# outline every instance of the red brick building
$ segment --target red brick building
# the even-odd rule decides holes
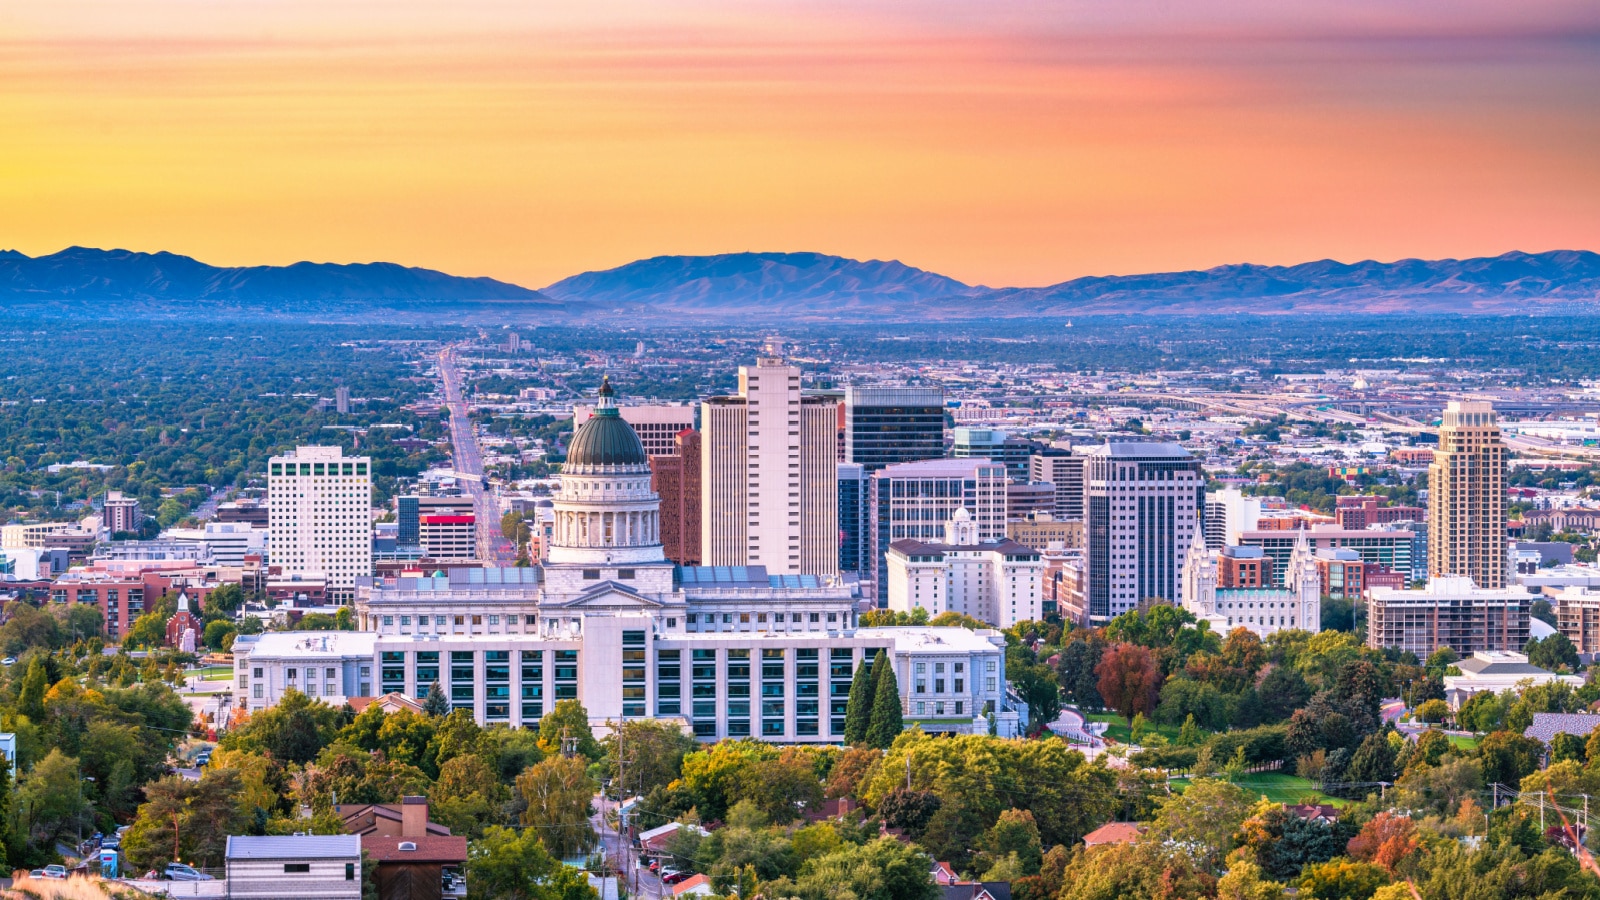
[[[664,556],[682,565],[701,565],[701,434],[693,429],[683,429],[674,438],[676,452],[672,455],[649,457],[651,472],[651,487],[660,497],[660,530]]]
[[[1218,561],[1218,588],[1264,588],[1273,586],[1273,562],[1260,547],[1235,546],[1224,546]]]
[[[1420,522],[1425,520],[1426,512],[1422,507],[1388,505],[1386,497],[1364,496],[1342,496],[1337,498],[1335,514],[1340,527],[1349,530],[1364,530],[1372,525],[1385,524],[1404,521]]]

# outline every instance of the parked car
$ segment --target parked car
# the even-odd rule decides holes
[[[15,657],[6,657],[2,660],[0,660],[0,664],[8,667],[15,665],[16,661]]]
[[[177,881],[205,881],[214,880],[213,876],[202,873],[190,866],[179,863],[170,863],[166,868],[164,874],[166,880]]]
[[[47,865],[42,871],[42,877],[50,879],[66,879],[68,875],[66,868],[61,865]]]
[[[661,881],[665,884],[670,885],[682,882],[692,877],[692,873],[670,870],[661,876]]]

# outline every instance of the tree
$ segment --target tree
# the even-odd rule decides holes
[[[53,749],[22,778],[17,797],[17,812],[26,837],[33,846],[46,848],[46,852],[53,852],[55,842],[80,824],[87,810],[81,790],[81,775],[78,759],[64,755],[58,747]]]
[[[901,787],[884,797],[879,803],[877,811],[884,824],[888,827],[902,830],[914,840],[918,838],[941,806],[938,796],[931,791],[908,790]]]
[[[1000,815],[995,824],[984,835],[980,843],[986,859],[993,864],[1002,863],[1009,859],[1014,859],[1019,870],[1016,876],[1021,877],[1038,874],[1042,863],[1043,849],[1039,832],[1032,813],[1026,810],[1008,809]]]
[[[594,833],[589,822],[590,800],[599,786],[585,774],[586,765],[582,758],[556,755],[548,758],[530,767],[517,777],[515,784],[518,793],[526,805],[521,817],[522,824],[533,826],[551,852],[562,858],[586,850],[594,843]]]
[[[750,762],[741,774],[739,781],[739,796],[757,807],[769,821],[779,824],[786,824],[802,814],[804,810],[817,808],[822,802],[822,786],[817,774],[813,752],[805,748],[785,747],[775,755],[764,755]]]
[[[1301,895],[1316,900],[1369,900],[1378,889],[1387,883],[1388,879],[1382,869],[1372,864],[1344,859],[1336,859],[1310,868],[1300,882]]]
[[[248,823],[238,801],[241,784],[239,773],[233,769],[213,769],[208,767],[199,781],[191,782],[175,776],[161,779],[145,787],[147,801],[140,806],[137,817],[127,833],[123,848],[133,869],[162,868],[167,862],[184,860],[202,866],[216,866],[222,863],[228,835],[244,833]]]
[[[539,740],[541,749],[548,754],[564,753],[563,739],[574,741],[576,752],[589,761],[598,761],[604,754],[598,741],[594,740],[587,711],[579,700],[571,699],[559,701],[540,719]]]
[[[1191,712],[1186,718],[1180,729],[1178,741],[1179,746],[1188,747],[1197,746],[1203,742],[1194,718]]]
[[[44,697],[48,687],[48,676],[42,656],[36,654],[30,662],[23,679],[17,702],[17,711],[35,722],[43,722],[45,717]]]
[[[332,741],[337,731],[340,717],[339,711],[326,704],[311,699],[296,689],[289,688],[275,706],[256,713],[241,727],[229,732],[222,741],[224,748],[263,751],[271,754],[275,759],[287,763],[303,764],[315,758],[322,748]]]
[[[697,747],[694,739],[684,734],[681,728],[666,721],[641,719],[625,721],[614,726],[612,731],[601,743],[604,754],[601,764],[607,777],[613,781],[613,793],[620,797],[644,796],[657,787],[666,786],[681,775],[683,757]]]
[[[1228,857],[1227,871],[1217,883],[1217,900],[1280,900],[1285,895],[1282,885],[1265,877],[1263,868],[1250,859],[1248,851],[1238,849]]]
[[[880,650],[874,660],[875,689],[871,720],[866,735],[866,743],[870,746],[886,750],[904,729],[904,725],[900,694],[895,674],[884,652]]]
[[[1057,659],[1058,677],[1065,701],[1090,709],[1099,709],[1105,704],[1098,690],[1098,677],[1095,672],[1102,654],[1104,644],[1085,640],[1071,640],[1061,651]]]
[[[439,778],[429,791],[430,817],[452,829],[452,833],[478,837],[482,835],[484,828],[499,818],[509,792],[482,758],[471,753],[453,757],[440,767]]]
[[[1312,694],[1311,688],[1299,671],[1287,665],[1276,665],[1271,668],[1260,682],[1258,693],[1262,700],[1264,721],[1279,722],[1289,718],[1298,709],[1304,706]]]
[[[202,640],[206,647],[215,651],[222,651],[231,645],[231,637],[237,635],[237,628],[229,621],[219,619],[209,622],[204,628]]]
[[[527,829],[520,833],[508,828],[492,826],[485,830],[483,837],[469,844],[467,867],[468,897],[472,900],[592,900],[599,896],[578,870],[564,865],[544,848],[537,829]]]
[[[424,713],[433,717],[443,717],[450,712],[449,702],[439,682],[435,679],[430,686],[424,704]]]
[[[1095,670],[1098,677],[1098,691],[1108,705],[1129,721],[1136,713],[1151,713],[1155,710],[1162,676],[1159,666],[1150,650],[1144,647],[1128,643],[1112,645],[1103,655]]]
[[[1152,841],[1139,841],[1129,844],[1115,844],[1089,849],[1077,848],[1061,877],[1063,887],[1056,900],[1171,900],[1214,896],[1218,880],[1198,865],[1193,857],[1179,848]]]
[[[1198,777],[1182,792],[1166,799],[1157,811],[1153,831],[1164,839],[1193,846],[1216,861],[1222,860],[1232,849],[1234,837],[1252,810],[1252,799],[1246,791],[1228,782]]]
[[[853,897],[859,900],[934,900],[940,894],[931,877],[931,860],[913,847],[909,847],[889,837],[883,837],[861,846],[849,845],[805,863],[797,879],[791,884],[784,879],[763,886],[767,895],[773,898],[796,898],[803,900],[831,900],[842,897]]]
[[[1490,734],[1481,741],[1478,748],[1483,780],[1487,783],[1519,784],[1523,777],[1537,770],[1541,761],[1544,749],[1542,743],[1536,739],[1507,731],[1498,731]]]
[[[1353,859],[1376,864],[1392,876],[1400,862],[1419,850],[1420,842],[1415,824],[1410,817],[1385,811],[1380,813],[1363,825],[1359,833],[1348,842],[1348,853]]]
[[[1420,704],[1416,709],[1416,716],[1425,723],[1436,724],[1445,720],[1449,715],[1449,705],[1444,700],[1430,699]]]
[[[872,700],[875,695],[875,686],[872,675],[873,667],[869,660],[863,659],[858,665],[853,677],[847,703],[844,738],[846,744],[860,745],[865,743],[867,729],[870,723]]]
[[[1530,664],[1540,668],[1553,671],[1562,669],[1575,670],[1581,664],[1576,648],[1566,636],[1558,632],[1542,639],[1534,638],[1529,640],[1524,649]]]
[[[1362,784],[1353,790],[1357,796],[1365,795],[1372,783],[1392,783],[1395,777],[1395,753],[1385,733],[1376,732],[1367,736],[1353,755],[1342,780]]]

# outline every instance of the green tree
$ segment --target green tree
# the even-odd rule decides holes
[[[199,781],[190,782],[175,776],[161,779],[146,786],[146,798],[126,836],[123,849],[134,869],[161,868],[167,862],[178,860],[202,866],[218,866],[222,864],[227,839],[230,834],[244,833],[248,823],[237,799],[242,788],[238,771],[233,769],[212,769],[208,767]]]
[[[590,761],[598,761],[603,755],[603,749],[593,736],[587,711],[579,700],[561,700],[540,719],[539,740],[541,749],[549,755],[563,752],[563,738],[574,741],[577,753]]]
[[[268,753],[281,762],[303,764],[314,759],[324,746],[332,742],[339,727],[340,712],[325,704],[311,699],[297,690],[288,689],[276,705],[255,714],[241,727],[227,733],[221,743],[225,748],[249,750]]]
[[[985,858],[993,864],[1004,863],[1008,858],[1016,860],[1019,877],[1039,874],[1043,856],[1043,848],[1039,832],[1032,813],[1026,810],[1010,809],[1001,813],[995,824],[983,835],[981,846]]]
[[[1576,648],[1566,636],[1558,632],[1542,639],[1538,638],[1530,639],[1524,648],[1529,664],[1551,671],[1563,669],[1570,671],[1578,668],[1580,661]]]
[[[875,685],[873,679],[873,666],[870,660],[864,659],[858,664],[851,684],[847,705],[844,737],[846,745],[865,745],[867,730],[871,720],[872,705],[875,694]]]
[[[428,716],[441,717],[448,714],[450,710],[449,702],[439,682],[435,680],[430,686],[424,704],[424,711]]]
[[[1197,746],[1203,742],[1193,714],[1189,713],[1186,718],[1181,728],[1177,742],[1179,746],[1188,747]]]
[[[30,662],[23,679],[17,702],[17,711],[35,722],[42,722],[45,716],[44,699],[48,686],[48,674],[42,657],[36,654]]]
[[[212,621],[205,626],[202,639],[206,647],[215,651],[221,651],[232,645],[230,638],[237,635],[237,627],[231,622],[219,619]]]
[[[870,746],[886,750],[904,729],[904,725],[900,694],[895,674],[884,652],[880,650],[874,660],[875,688],[871,719],[866,736],[866,743]]]
[[[1247,851],[1239,850],[1229,856],[1227,871],[1217,883],[1217,900],[1281,900],[1284,896],[1284,886],[1266,877],[1262,868],[1253,861]]]
[[[476,838],[482,835],[485,827],[498,820],[509,793],[488,764],[478,755],[465,754],[454,757],[441,766],[438,780],[429,791],[430,817],[451,829],[453,834],[463,834]]]
[[[493,826],[485,829],[483,837],[469,844],[467,867],[468,897],[472,900],[593,900],[599,896],[588,884],[579,870],[566,866],[545,850],[537,829],[527,829],[520,833],[508,828]]]
[[[1542,743],[1536,739],[1507,731],[1497,731],[1483,738],[1478,747],[1480,764],[1484,783],[1519,784],[1524,777],[1537,770],[1541,762],[1544,748]]]
[[[1316,900],[1369,900],[1377,890],[1387,884],[1389,879],[1382,869],[1372,864],[1345,859],[1336,859],[1309,868],[1300,882],[1301,895]]]
[[[614,726],[611,732],[601,743],[604,756],[601,762],[606,777],[612,781],[612,792],[620,796],[644,796],[657,787],[664,787],[681,776],[683,757],[697,747],[696,741],[683,733],[682,728],[667,721],[640,719],[625,721]]]
[[[522,824],[533,827],[551,852],[562,858],[587,850],[594,842],[594,833],[589,822],[591,799],[599,785],[586,775],[586,765],[582,758],[555,755],[530,767],[516,778],[516,790],[526,805],[521,817]]]
[[[69,834],[83,822],[88,809],[81,790],[81,775],[78,759],[64,755],[59,748],[53,748],[21,781],[17,794],[17,810],[24,835],[31,844],[53,854],[55,843]]]
[[[916,849],[886,836],[861,846],[849,845],[805,863],[797,879],[791,884],[786,879],[763,886],[769,897],[808,900],[831,900],[850,896],[858,900],[933,900],[940,894],[931,877],[931,860]]]
[[[877,813],[887,827],[901,829],[914,840],[918,838],[942,805],[939,797],[931,791],[911,790],[899,788],[884,797],[878,804]]]
[[[1085,852],[1081,847],[1075,852],[1060,879],[1063,887],[1056,900],[1171,900],[1213,896],[1216,889],[1216,878],[1199,866],[1191,855],[1179,848],[1152,841],[1108,845]]]
[[[1215,863],[1220,862],[1232,850],[1234,839],[1244,821],[1251,815],[1253,803],[1249,793],[1228,782],[1198,777],[1180,794],[1175,794],[1163,801],[1156,814],[1153,830],[1161,838],[1192,847]]]

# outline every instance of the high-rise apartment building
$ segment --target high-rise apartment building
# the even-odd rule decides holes
[[[661,456],[672,455],[677,452],[676,436],[685,429],[695,430],[695,408],[691,405],[676,405],[656,404],[621,406],[616,407],[622,419],[632,426],[649,456]],[[574,410],[574,429],[580,427],[594,415],[594,405],[575,405]]]
[[[1082,521],[1084,514],[1084,477],[1086,458],[1062,447],[1049,447],[1031,454],[1029,461],[1029,481],[1035,483],[1049,483],[1054,486],[1054,508],[1051,515],[1058,521]]]
[[[868,475],[888,465],[942,457],[944,453],[944,397],[942,388],[877,385],[848,385],[844,394],[844,461],[861,465]]]
[[[346,600],[353,596],[355,579],[372,575],[370,457],[345,457],[340,447],[304,446],[269,460],[268,496],[270,515],[269,559],[287,575],[319,573],[325,576],[330,597]]]
[[[769,573],[834,575],[838,572],[837,452],[838,404],[835,398],[805,395],[801,388],[801,370],[774,356],[763,356],[754,367],[740,366],[738,395],[709,398],[702,406],[702,553],[708,566],[764,565]]]
[[[946,524],[958,509],[966,509],[972,516],[979,542],[997,541],[1004,538],[1007,518],[1006,499],[1009,480],[1004,464],[984,459],[936,459],[888,466],[872,475],[868,517],[872,528],[870,555],[871,577],[880,608],[888,602],[885,555],[894,541],[908,539],[935,543],[943,538]]]
[[[350,392],[347,386],[340,385],[335,388],[335,412],[342,414],[350,413]]]
[[[1492,405],[1481,401],[1450,401],[1445,409],[1439,434],[1440,444],[1429,467],[1429,576],[1455,575],[1469,577],[1480,589],[1495,590],[1506,586],[1506,473],[1507,454]]]
[[[681,565],[698,566],[701,562],[701,506],[702,498],[701,475],[701,434],[691,429],[684,429],[675,436],[675,452],[670,455],[654,455],[649,457],[652,477],[650,486],[660,496],[660,516],[661,538],[664,554],[667,558]]]
[[[1137,607],[1142,600],[1159,599],[1174,603],[1182,601],[1182,568],[1195,534],[1200,534],[1199,519],[1204,503],[1204,479],[1199,460],[1177,443],[1108,443],[1089,452],[1086,476],[1086,548],[1089,565],[1090,618],[1098,624]]]
[[[119,491],[108,491],[102,503],[102,517],[103,527],[113,535],[120,532],[135,533],[141,529],[143,522],[139,501],[135,498],[125,496]]]

